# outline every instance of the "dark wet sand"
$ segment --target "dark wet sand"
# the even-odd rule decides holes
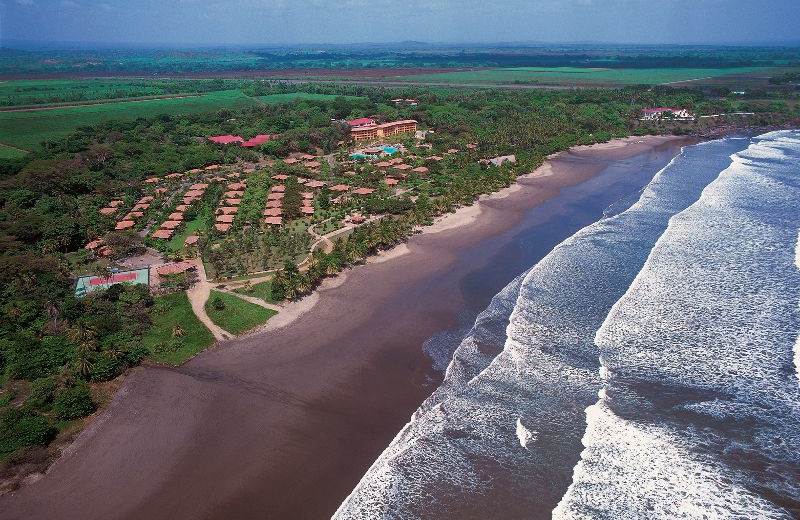
[[[329,518],[371,464],[441,379],[420,347],[434,333],[458,326],[458,314],[464,307],[479,308],[522,270],[497,259],[530,209],[559,195],[559,190],[586,181],[611,164],[639,157],[664,166],[686,140],[657,138],[615,149],[577,150],[551,161],[555,176],[521,179],[521,188],[505,198],[482,201],[480,218],[466,226],[410,238],[408,254],[349,270],[344,284],[323,289],[315,306],[284,328],[226,342],[178,368],[142,367],[129,377],[109,410],[88,428],[42,479],[0,499],[0,518],[39,519],[310,518]],[[486,271],[498,266],[484,282],[465,290],[465,284],[476,271]]]

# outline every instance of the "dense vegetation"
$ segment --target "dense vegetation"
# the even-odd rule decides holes
[[[264,232],[252,227],[233,243],[210,234],[198,244],[207,263],[225,276],[283,263],[269,287],[269,299],[294,298],[311,290],[319,280],[362,260],[369,253],[396,244],[433,217],[511,183],[515,176],[539,165],[547,155],[578,143],[587,144],[633,133],[690,132],[703,127],[699,124],[644,125],[638,120],[642,106],[679,105],[705,114],[757,106],[751,124],[797,123],[800,113],[785,102],[709,98],[700,90],[628,88],[618,90],[437,92],[409,89],[391,91],[366,87],[306,86],[303,91],[327,96],[293,102],[99,122],[45,142],[41,149],[21,158],[0,161],[0,367],[4,392],[0,396],[0,457],[7,457],[24,446],[47,443],[65,422],[92,412],[96,405],[90,389],[92,383],[108,380],[148,355],[168,363],[183,359],[211,341],[201,325],[188,321],[178,330],[162,319],[167,306],[186,318],[190,313],[185,297],[155,302],[143,287],[118,287],[79,300],[72,295],[72,276],[85,253],[81,248],[87,241],[103,236],[122,254],[141,247],[136,233],[107,233],[113,222],[97,211],[114,196],[133,202],[142,194],[142,179],[213,164],[256,160],[263,156],[283,157],[290,152],[335,153],[348,135],[348,127],[336,120],[376,115],[387,120],[413,117],[423,128],[434,129],[420,155],[444,154],[451,146],[463,150],[430,167],[426,176],[409,175],[403,182],[413,196],[391,197],[379,188],[369,197],[348,201],[342,211],[384,216],[358,228],[334,243],[330,252],[316,251],[305,270],[299,269],[293,254],[308,251],[308,233],[299,232],[315,222],[298,218],[283,230]],[[271,180],[263,168],[253,172],[235,229],[243,229],[246,221],[257,220]],[[261,133],[282,134],[257,150],[209,143],[206,135],[232,133],[248,137]],[[275,167],[286,175],[287,218],[299,217],[297,177],[305,172],[283,166]],[[186,215],[202,225],[221,195],[210,187],[199,206]],[[249,97],[285,94],[295,87],[251,83],[242,86]],[[516,153],[517,164],[490,168],[477,159]],[[259,306],[254,318],[224,325],[242,331],[269,317]],[[380,181],[371,165],[358,165],[358,179],[377,185]],[[342,171],[324,166],[319,176],[339,182],[347,179]],[[397,105],[388,101],[397,96],[417,98],[418,106]],[[330,203],[327,192],[314,202],[323,212]]]

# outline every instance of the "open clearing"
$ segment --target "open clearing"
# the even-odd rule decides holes
[[[183,114],[212,112],[224,108],[238,108],[254,105],[256,101],[237,90],[226,90],[204,94],[200,96],[129,102],[123,101],[112,103],[61,108],[40,111],[6,112],[0,113],[0,142],[28,150],[35,150],[47,139],[65,137],[75,132],[78,128],[110,120],[130,121],[139,118],[153,117],[163,114],[178,115]]]
[[[766,70],[766,67],[746,67],[719,69],[701,68],[628,69],[557,67],[553,68],[535,67],[517,67],[511,68],[403,76],[398,79],[417,82],[452,83],[482,83],[487,84],[520,83],[595,85],[655,84],[685,81],[703,78],[720,77],[732,74],[743,74]]]
[[[175,365],[180,364],[214,343],[214,337],[211,333],[198,319],[194,313],[185,292],[177,292],[156,297],[156,304],[151,314],[152,326],[145,334],[142,339],[142,343],[150,352],[150,358],[158,362]],[[183,329],[183,335],[176,337],[173,328],[176,324]]]

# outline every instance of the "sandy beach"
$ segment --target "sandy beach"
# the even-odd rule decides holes
[[[519,178],[514,185],[444,217],[402,245],[325,282],[314,295],[291,304],[257,333],[223,342],[178,368],[143,366],[129,376],[111,406],[75,442],[42,478],[0,499],[0,518],[26,519],[309,518],[329,518],[378,455],[442,379],[421,347],[433,334],[458,327],[463,309],[480,309],[502,287],[526,268],[527,256],[507,252],[522,233],[531,240],[537,240],[530,211],[565,197],[562,205],[548,210],[565,224],[540,240],[542,250],[565,238],[587,218],[596,218],[569,206],[590,192],[608,185],[588,183],[613,166],[608,183],[631,172],[657,171],[692,140],[673,137],[632,137],[590,147],[578,147],[549,159],[539,170]],[[566,196],[570,187],[583,187]]]

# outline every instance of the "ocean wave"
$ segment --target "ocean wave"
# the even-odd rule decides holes
[[[584,410],[595,401],[602,386],[594,337],[609,311],[630,286],[671,217],[697,200],[703,188],[730,164],[729,154],[746,146],[747,142],[723,140],[686,148],[670,164],[659,172],[630,209],[585,228],[558,246],[529,271],[507,287],[495,299],[456,350],[442,385],[417,411],[336,512],[335,518],[547,518],[572,481],[572,470],[580,458],[585,427]]]
[[[795,158],[800,157],[800,135],[791,131],[761,135],[746,149],[734,155],[732,165],[705,189],[695,204],[673,217],[634,282],[613,308],[595,337],[606,377],[600,401],[587,409],[587,428],[581,462],[576,465],[571,486],[555,510],[556,518],[793,518],[800,512],[800,393],[797,382],[797,336],[800,329],[800,273],[797,269],[800,187]]]

